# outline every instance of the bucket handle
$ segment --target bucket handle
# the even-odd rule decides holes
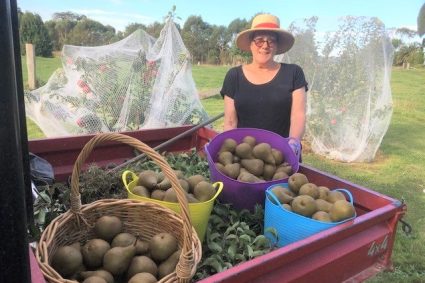
[[[266,192],[267,197],[271,197],[272,199],[275,203],[272,204],[276,204],[274,205],[278,206],[282,209],[286,210],[282,205],[278,205],[280,204],[280,202],[275,195],[271,190],[271,188],[269,189],[267,189]],[[281,185],[283,184],[279,184],[277,185]],[[274,185],[272,188],[275,187]]]

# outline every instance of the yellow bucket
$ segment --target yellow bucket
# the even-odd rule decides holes
[[[212,185],[216,188],[216,193],[213,198],[207,201],[198,203],[188,203],[191,221],[198,235],[201,242],[203,242],[205,235],[209,217],[213,208],[214,202],[223,189],[223,182],[216,182]],[[177,203],[162,201],[158,200],[137,195],[132,193],[132,189],[137,185],[138,177],[134,172],[128,170],[122,173],[122,180],[127,190],[129,199],[134,199],[149,202],[153,202],[169,208],[178,213],[180,213],[180,205]],[[129,178],[131,181],[127,182]]]

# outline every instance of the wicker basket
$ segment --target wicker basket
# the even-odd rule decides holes
[[[50,265],[51,257],[59,247],[65,245],[94,238],[92,228],[97,218],[103,215],[113,215],[119,217],[123,223],[123,231],[139,235],[144,240],[148,240],[154,235],[161,232],[168,232],[175,236],[182,251],[179,261],[174,272],[157,282],[189,282],[195,273],[197,265],[201,259],[202,251],[201,243],[195,230],[191,225],[187,200],[174,172],[162,156],[145,144],[134,138],[125,135],[114,133],[97,134],[84,146],[75,163],[71,178],[71,192],[70,197],[71,209],[53,220],[46,228],[42,234],[36,250],[36,258],[45,277],[49,282],[77,282],[62,278]],[[79,190],[79,175],[81,167],[95,146],[108,141],[123,142],[146,154],[157,163],[176,191],[181,210],[181,216],[169,209],[155,203],[126,199],[119,200],[113,199],[99,200],[89,204],[81,205],[81,196]]]

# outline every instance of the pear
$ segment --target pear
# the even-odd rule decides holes
[[[129,283],[153,283],[157,282],[157,281],[156,277],[149,273],[145,272],[143,273],[138,273],[133,276],[133,278],[132,276],[128,282]]]
[[[315,199],[317,199],[319,196],[319,192],[316,185],[313,183],[306,183],[301,186],[298,193],[300,195],[309,195]]]
[[[68,277],[72,275],[77,272],[83,263],[83,258],[81,252],[75,248],[70,246],[60,246],[52,256],[51,265],[58,273],[64,277]]]
[[[280,165],[276,168],[276,172],[280,172],[281,171],[285,172],[288,176],[292,174],[292,166],[288,164],[289,165],[282,164]]]
[[[123,225],[121,221],[118,217],[105,215],[101,217],[96,220],[94,228],[94,232],[97,237],[105,240],[109,242],[118,234],[120,233],[122,229],[122,225]]]
[[[136,249],[136,254],[139,255],[144,255],[148,254],[149,250],[149,242],[139,239],[138,238],[135,245]]]
[[[144,197],[148,197],[149,199],[150,195],[150,192],[146,187],[139,185],[137,186],[136,186],[131,190],[133,194]]]
[[[218,162],[222,164],[224,167],[227,164],[232,164],[233,162],[233,154],[231,152],[225,151],[224,152],[220,152],[218,156]]]
[[[321,199],[326,200],[328,197],[330,190],[325,186],[318,186],[319,196],[318,198]]]
[[[265,180],[272,180],[272,179],[274,175],[276,170],[276,166],[271,164],[265,163],[267,164],[264,164],[263,172],[263,176]]]
[[[146,188],[149,190],[151,190],[155,188],[157,184],[158,180],[158,178],[157,173],[151,170],[146,170],[139,173],[138,178],[137,184]]]
[[[222,163],[216,162],[215,161],[215,166],[217,170],[224,174],[225,174],[224,169],[224,165],[220,164]]]
[[[240,170],[240,164],[238,163],[235,163],[231,164],[226,164],[224,167],[224,174],[233,179],[236,179],[239,174]]]
[[[165,191],[170,188],[172,187],[171,183],[167,177],[164,177],[164,178],[161,182],[157,184],[157,188],[161,190]]]
[[[288,178],[288,185],[291,190],[295,193],[298,194],[299,191],[302,185],[303,185],[309,182],[308,181],[307,177],[304,174],[300,173],[296,172],[298,173],[295,173]]]
[[[312,220],[313,219],[324,222],[332,222],[330,215],[327,212],[323,211],[319,211],[315,212],[312,216]]]
[[[199,174],[198,174],[191,176],[187,178],[187,180],[189,184],[190,190],[188,191],[193,193],[193,191],[195,187],[199,182],[204,181],[206,180],[204,176]]]
[[[292,201],[291,205],[292,207],[292,211],[299,214],[307,217],[311,217],[317,210],[315,199],[308,195],[300,195],[296,197]]]
[[[178,201],[178,199],[175,191],[172,187],[170,188],[165,191],[165,195],[164,196],[163,201],[168,202],[172,202],[177,203]]]
[[[332,207],[332,203],[330,203],[325,200],[319,198],[319,199],[314,200],[316,201],[317,209],[319,211],[329,212],[331,207]]]
[[[171,234],[166,232],[162,232],[155,235],[150,239],[149,244],[149,248],[151,256],[152,259],[158,262],[164,261],[166,259],[178,249],[178,244],[177,239]]]
[[[285,193],[286,189],[286,188],[283,187],[278,185],[276,186],[274,186],[271,190],[272,192],[276,197],[279,201],[279,204],[286,204],[290,203],[293,199],[289,194]]]
[[[183,190],[188,193],[190,189],[190,186],[187,180],[183,179],[178,179],[179,182]]]
[[[94,276],[103,278],[106,282],[107,283],[114,283],[114,279],[112,275],[112,274],[105,270],[98,270],[94,271],[84,271],[79,274],[85,279]]]
[[[124,247],[114,247],[107,251],[104,256],[103,261],[103,268],[114,276],[122,274],[127,270],[133,257],[134,257],[136,253],[136,249],[135,245],[132,245]]]
[[[210,183],[206,181],[200,181],[195,187],[194,192],[193,194],[195,198],[199,200],[199,202],[204,202],[209,200],[212,199],[216,192],[214,186]]]
[[[342,192],[338,191],[330,191],[328,194],[327,198],[326,200],[331,203],[334,203],[339,200],[346,200],[345,196]]]
[[[259,176],[263,174],[264,166],[264,161],[260,159],[242,159],[240,164],[252,174],[258,177]]]
[[[270,163],[269,164],[275,165],[275,160],[272,154],[271,146],[267,143],[260,143],[256,145],[255,145],[252,151],[255,158],[261,159],[262,160],[266,163]]]
[[[272,147],[271,152],[273,157],[275,161],[275,165],[277,166],[280,165],[283,161],[284,160],[282,152],[280,150],[273,148]]]
[[[153,199],[159,200],[162,201],[165,195],[165,191],[159,189],[155,189],[154,192],[153,190],[150,197]]]
[[[236,155],[241,159],[248,159],[253,158],[252,152],[252,148],[250,144],[246,143],[241,143],[237,145],[235,149],[235,155]]]
[[[337,222],[353,217],[355,214],[355,209],[353,205],[349,202],[345,200],[337,200],[332,206],[329,211],[330,217],[333,222]]]
[[[289,211],[292,211],[292,209],[291,205],[285,203],[285,204],[280,205],[285,209]]]
[[[127,276],[128,278],[132,278],[135,274],[145,272],[151,273],[152,275],[156,277],[158,272],[158,268],[155,262],[150,258],[146,256],[135,256],[132,260],[129,267],[127,271]]]
[[[228,151],[233,153],[234,152],[237,145],[237,143],[234,139],[230,138],[226,138],[223,142],[219,151],[219,152]]]
[[[169,274],[170,274],[175,271],[177,263],[178,263],[181,252],[181,250],[178,250],[175,252],[164,261],[158,266],[158,279],[161,279]]]
[[[247,135],[249,136],[245,136],[242,141],[243,143],[247,143],[248,144],[253,148],[255,146],[257,142],[256,143],[256,138],[252,136]]]
[[[260,179],[256,176],[247,171],[243,171],[242,169],[243,169],[242,167],[239,175],[237,179],[238,181],[250,183],[259,183],[264,181]]]
[[[125,232],[123,232],[114,237],[111,243],[111,247],[119,247],[117,246],[123,247],[127,246],[132,245],[135,243],[136,239],[136,237],[132,234]]]
[[[285,179],[289,177],[286,173],[287,172],[281,171],[276,171],[272,178],[272,180],[276,180]]]
[[[82,254],[83,258],[84,265],[90,268],[96,268],[101,266],[102,264],[104,254],[111,248],[110,244],[106,241],[102,239],[90,239],[81,249]]]

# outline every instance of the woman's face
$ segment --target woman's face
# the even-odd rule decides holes
[[[255,32],[251,41],[251,46],[250,46],[253,58],[253,62],[254,61],[260,64],[264,64],[269,62],[269,61],[273,60],[273,56],[276,54],[277,42],[277,37],[275,33],[271,32],[263,31],[265,32]]]

